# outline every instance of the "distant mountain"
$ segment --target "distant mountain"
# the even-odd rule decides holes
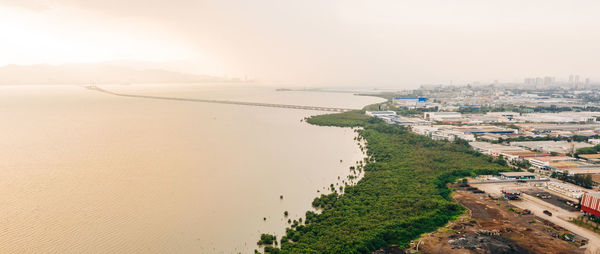
[[[81,63],[79,64],[47,65],[46,64],[34,65],[7,65],[0,68],[0,85],[39,84],[119,84],[142,83],[179,83],[202,82],[219,82],[240,81],[236,79],[227,79],[210,76],[189,74],[173,71],[169,71],[161,69],[147,68],[139,65],[131,66],[123,66],[122,64],[100,63]]]

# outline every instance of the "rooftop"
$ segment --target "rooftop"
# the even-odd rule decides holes
[[[600,174],[591,174],[592,180],[596,182],[600,182]]]
[[[575,160],[575,158],[574,157],[562,156],[545,156],[547,157],[532,158],[530,159],[534,159],[540,161],[547,162],[558,161],[562,161]]]
[[[513,156],[526,157],[533,158],[537,159],[538,157],[541,158],[549,157],[552,155],[548,153],[535,152],[533,151],[505,151],[507,152],[503,152],[503,154],[511,155]]]
[[[600,159],[600,154],[582,154],[578,155],[579,157],[587,159]]]
[[[587,195],[585,194],[592,196],[599,198],[600,198],[600,192],[588,192],[583,195]]]
[[[459,112],[427,112],[430,113],[434,113],[432,114],[438,116],[449,115],[461,115],[461,113]]]
[[[396,112],[392,111],[367,111],[367,113],[374,114],[383,114],[396,115]]]
[[[488,132],[493,133],[512,133],[516,130],[512,129],[500,128],[496,127],[486,126],[470,126],[466,127],[459,127],[455,129],[462,132],[480,133],[484,133]]]
[[[588,174],[599,174],[600,172],[600,167],[587,167],[581,168],[578,167],[574,168],[569,168],[559,169],[559,171],[564,172],[569,172],[567,173],[571,175]]]
[[[572,161],[554,161],[556,162],[551,162],[549,166],[553,168],[570,168],[579,167],[587,165],[588,164],[584,164]]]
[[[501,172],[500,175],[508,177],[512,177],[529,176],[536,176],[532,173],[526,172]]]

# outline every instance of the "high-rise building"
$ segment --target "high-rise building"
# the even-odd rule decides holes
[[[535,78],[535,85],[538,86],[542,85],[544,84],[544,80],[540,77],[536,77],[538,78]]]
[[[554,84],[554,78],[549,76],[545,76],[547,77],[544,77],[544,85],[550,85]]]
[[[569,75],[569,79],[568,83],[572,85],[573,83],[574,85],[574,76],[573,75]]]

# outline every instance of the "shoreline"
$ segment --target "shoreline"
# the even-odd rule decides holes
[[[367,162],[364,164],[365,176],[354,185],[346,187],[344,194],[333,193],[316,198],[313,202],[313,207],[318,208],[322,213],[306,212],[305,223],[299,222],[286,229],[286,235],[281,237],[280,245],[265,245],[265,253],[316,252],[328,253],[345,252],[370,252],[386,246],[395,245],[407,247],[410,241],[417,238],[420,234],[434,231],[462,214],[463,208],[449,197],[451,190],[444,185],[458,178],[479,173],[509,169],[486,161],[483,155],[478,154],[458,144],[436,141],[407,132],[404,128],[397,126],[389,126],[375,119],[364,115],[362,111],[351,111],[346,113],[311,116],[306,122],[319,126],[360,127],[358,139],[366,141]],[[423,156],[410,150],[415,148],[431,155],[422,160],[440,159],[443,164],[455,164],[449,166],[437,165],[433,168],[420,160],[407,158]],[[418,143],[430,143],[431,146],[424,147]],[[457,162],[455,157],[465,157]],[[449,157],[447,153],[457,155]]]

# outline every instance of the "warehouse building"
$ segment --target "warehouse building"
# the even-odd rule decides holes
[[[509,179],[535,179],[535,174],[527,172],[502,172],[499,174],[502,178]]]
[[[397,115],[396,112],[392,111],[366,111],[366,115],[374,117],[389,116],[395,116]]]
[[[561,154],[574,153],[578,149],[587,147],[591,147],[592,145],[588,143],[578,142],[556,141],[524,141],[520,142],[511,142],[510,144],[514,146],[522,147],[530,150],[546,152],[552,153],[553,152]]]
[[[428,99],[424,97],[416,97],[414,98],[393,98],[392,100],[393,104],[397,105],[398,107],[411,109],[414,108],[423,108],[427,106],[427,103]]]
[[[470,142],[469,144],[477,151],[491,156],[496,157],[504,153],[513,152],[526,152],[528,151],[524,149],[519,147],[509,146],[497,144],[493,144],[485,142]]]
[[[547,169],[551,168],[551,164],[558,162],[567,161],[575,161],[575,157],[561,156],[548,156],[544,157],[537,157],[527,158],[527,159],[533,167],[541,169]]]
[[[600,218],[600,193],[596,192],[588,192],[590,193],[585,193],[582,195],[581,204],[581,211],[587,214],[588,215],[599,216]]]
[[[499,154],[503,156],[503,157],[510,161],[518,161],[527,160],[531,158],[539,158],[544,157],[551,156],[551,154],[531,151],[506,151]]]
[[[572,198],[578,199],[587,192],[585,190],[579,187],[573,185],[556,182],[548,182],[546,186],[546,188],[550,190]]]
[[[462,114],[458,112],[425,112],[423,117],[427,120],[434,121],[442,121],[449,120],[462,119]]]
[[[587,162],[594,163],[600,163],[600,154],[579,154],[578,157],[583,159],[587,161]]]

